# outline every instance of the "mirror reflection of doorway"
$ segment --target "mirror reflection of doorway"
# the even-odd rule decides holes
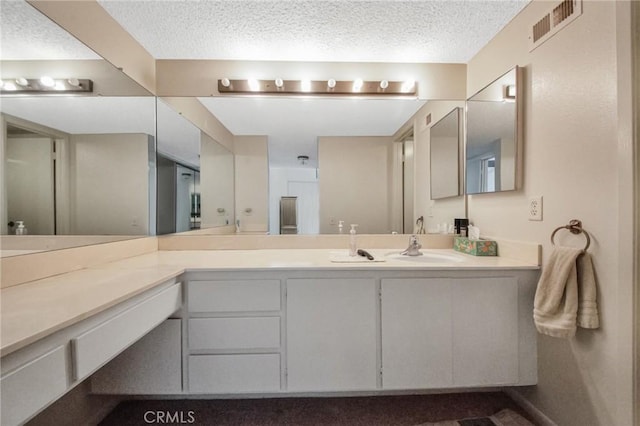
[[[5,152],[6,206],[6,221],[3,225],[2,234],[14,234],[16,221],[23,221],[28,233],[35,235],[56,235],[55,198],[55,141],[52,137],[15,126],[7,124]]]

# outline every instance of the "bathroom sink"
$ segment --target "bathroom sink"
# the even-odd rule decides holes
[[[398,260],[417,263],[437,264],[450,263],[461,263],[464,259],[462,256],[451,253],[435,253],[431,251],[422,251],[420,256],[412,256],[402,255],[400,251],[396,252],[391,252],[386,254],[385,257],[391,260]]]

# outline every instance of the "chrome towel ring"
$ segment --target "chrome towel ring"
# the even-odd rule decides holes
[[[561,229],[565,229],[569,230],[572,234],[583,234],[586,239],[586,244],[583,249],[584,253],[589,248],[591,239],[588,232],[582,228],[582,221],[574,219],[570,221],[568,225],[557,227],[552,233],[550,239],[553,246],[555,246],[554,238],[556,233]]]

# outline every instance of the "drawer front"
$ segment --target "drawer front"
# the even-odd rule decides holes
[[[252,317],[250,318],[198,318],[189,320],[189,349],[209,349],[213,350],[234,349],[252,349],[280,348],[280,317]]]
[[[280,280],[231,280],[221,281],[193,281],[189,283],[188,292],[188,302],[189,312],[238,312],[261,311],[279,311],[281,305]]]
[[[20,424],[66,392],[68,378],[65,346],[60,346],[10,373],[0,378],[1,406],[1,424],[7,426]]]
[[[75,379],[80,380],[84,378],[146,334],[166,319],[181,306],[181,299],[180,284],[176,284],[136,305],[72,340],[74,376]]]
[[[189,357],[189,387],[190,393],[238,393],[261,392],[275,392],[280,391],[280,354],[242,354],[240,355],[195,355]]]

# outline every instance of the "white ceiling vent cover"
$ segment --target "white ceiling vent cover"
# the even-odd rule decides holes
[[[582,14],[582,0],[564,0],[555,6],[539,20],[530,27],[529,42],[529,51],[532,51],[565,27]]]

